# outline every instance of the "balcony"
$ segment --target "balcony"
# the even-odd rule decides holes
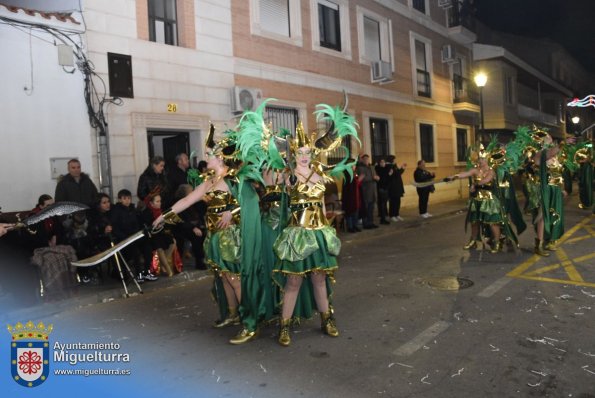
[[[543,124],[554,127],[560,127],[556,116],[548,114],[533,108],[518,103],[517,110],[518,114],[520,118],[530,121],[539,125],[543,125]]]
[[[447,9],[447,25],[449,32],[449,38],[450,38],[460,44],[467,45],[475,42],[477,38],[476,34],[474,32],[474,21],[470,13],[467,11],[469,6],[467,1],[455,2],[452,7]]]
[[[475,84],[468,79],[456,74],[453,77],[453,112],[461,116],[472,117],[478,114],[480,110],[479,107],[479,94]]]

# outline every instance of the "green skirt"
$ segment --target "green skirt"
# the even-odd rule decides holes
[[[215,272],[227,272],[239,275],[241,270],[240,261],[240,227],[234,224],[225,229],[213,233],[209,232],[204,242],[205,258],[207,262]]]
[[[501,223],[503,221],[501,213],[501,206],[500,202],[497,198],[480,200],[472,198],[469,207],[469,221],[473,223],[478,222],[489,224]]]
[[[338,267],[336,256],[340,253],[340,242],[336,235],[335,230],[328,226],[318,230],[310,230],[300,227],[289,227],[285,228],[273,246],[278,259],[273,269],[273,278],[283,292],[288,275],[301,275],[304,279],[301,285],[292,316],[294,321],[311,318],[316,314],[317,310],[313,286],[310,280],[312,272],[322,272],[326,274],[326,285],[327,297],[332,307],[332,283],[334,283],[334,272]],[[282,296],[279,304],[282,305]]]

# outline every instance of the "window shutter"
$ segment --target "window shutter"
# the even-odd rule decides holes
[[[268,31],[274,33],[288,37],[290,36],[289,29],[289,0],[260,0],[260,26]]]

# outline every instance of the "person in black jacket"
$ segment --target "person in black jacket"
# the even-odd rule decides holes
[[[404,185],[402,179],[402,175],[404,172],[407,165],[406,163],[399,165],[395,164],[395,155],[389,155],[387,158],[387,163],[389,178],[388,190],[389,206],[389,215],[392,222],[405,221],[400,215],[401,199],[404,195]]]
[[[160,156],[154,156],[150,161],[149,165],[144,171],[139,178],[137,189],[137,194],[140,200],[146,204],[153,196],[158,195],[166,202],[170,193],[166,176],[164,172],[165,162],[164,158]]]
[[[71,159],[68,163],[68,175],[63,176],[59,181],[56,187],[54,198],[55,202],[72,201],[85,204],[91,208],[94,204],[98,191],[95,185],[87,174],[81,172],[81,165],[78,159]]]
[[[421,217],[426,218],[433,217],[427,210],[428,206],[429,196],[435,189],[433,184],[428,186],[416,188],[419,199],[418,205],[419,207],[419,213]],[[423,183],[431,181],[435,178],[435,174],[430,172],[426,169],[425,161],[423,159],[418,161],[416,170],[414,172],[414,181],[417,183]]]
[[[390,168],[387,164],[384,158],[381,158],[375,168],[376,175],[378,176],[377,187],[378,214],[379,214],[381,224],[391,224],[387,219],[388,215],[388,204],[389,196],[388,192],[390,179],[389,178],[389,172]]]
[[[179,153],[175,158],[176,166],[168,170],[167,178],[169,185],[169,193],[175,194],[181,185],[188,184],[187,179],[187,172],[190,166],[188,155],[185,153]],[[165,205],[165,207],[169,207],[173,202]],[[174,200],[176,198],[170,198]]]
[[[112,232],[115,242],[119,242],[141,230],[142,226],[139,220],[139,216],[132,201],[132,194],[128,189],[123,189],[118,192],[118,202],[113,207],[111,212],[112,228]],[[151,247],[147,239],[141,239],[131,244],[122,250],[123,256],[131,263],[135,270],[137,282],[141,283],[145,281],[154,281],[159,279],[151,273],[148,267],[152,253]],[[147,258],[146,262],[143,258]]]

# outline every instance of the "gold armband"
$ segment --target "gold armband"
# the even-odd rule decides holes
[[[230,211],[232,215],[235,215],[240,213],[241,209],[241,207],[239,206]]]
[[[163,214],[163,218],[166,224],[176,224],[182,222],[182,219],[171,209],[173,208],[168,208]]]

